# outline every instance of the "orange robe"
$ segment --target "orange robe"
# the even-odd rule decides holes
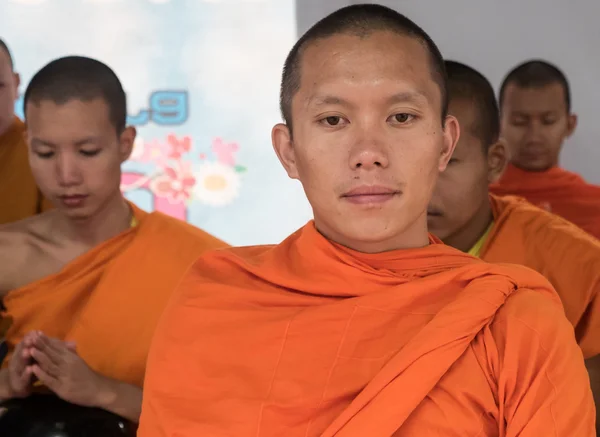
[[[49,208],[49,204],[44,200],[35,182],[29,166],[27,145],[24,138],[25,127],[22,121],[15,117],[15,121],[8,131],[0,136],[0,225],[20,220],[39,213]]]
[[[482,249],[480,256],[483,260],[492,263],[511,263],[523,265],[533,269],[545,276],[552,284],[561,298],[568,319],[575,327],[577,339],[587,359],[600,354],[600,241],[566,220],[533,206],[523,199],[509,196],[499,197],[491,195],[490,199],[494,218],[494,225]]]
[[[582,355],[556,293],[542,276],[522,266],[491,265],[432,240],[429,247],[376,254],[361,254],[328,241],[310,223],[279,245],[229,249],[203,256],[187,274],[160,321],[149,356],[139,437],[253,436],[258,437],[329,437],[502,436],[512,437],[567,436],[595,437],[595,410]]]
[[[579,175],[557,167],[541,172],[528,172],[509,165],[499,183],[491,186],[490,191],[494,194],[502,196],[507,195],[514,195],[519,196],[540,207],[564,218],[575,224],[597,238],[600,238],[600,187],[586,183]]]
[[[30,330],[40,330],[49,336],[76,342],[78,353],[93,370],[105,376],[138,386],[142,385],[150,342],[159,317],[172,293],[188,268],[206,250],[226,247],[224,243],[195,227],[157,212],[148,214],[134,207],[138,225],[101,244],[68,264],[60,272],[11,292],[4,299],[5,311],[2,316],[13,319],[6,337],[11,350]]]

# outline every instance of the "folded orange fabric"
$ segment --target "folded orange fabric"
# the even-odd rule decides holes
[[[600,238],[600,187],[586,183],[579,175],[557,167],[541,172],[527,172],[510,165],[505,172],[499,183],[491,186],[490,191],[494,194],[502,196],[507,195],[515,195],[521,197],[538,206],[564,218],[578,226],[597,238]]]
[[[595,411],[583,358],[556,293],[542,276],[526,267],[488,264],[431,239],[429,247],[374,254],[359,253],[330,242],[319,234],[312,222],[278,245],[228,249],[203,256],[185,277],[158,326],[149,357],[139,437],[255,436],[260,437],[284,436],[369,437],[444,435],[489,435],[529,437],[545,435],[594,436]]]
[[[191,225],[157,212],[149,214],[132,205],[138,225],[101,244],[73,261],[56,274],[11,292],[4,299],[5,310],[1,317],[13,319],[7,334],[7,340],[11,349],[31,330],[40,330],[52,337],[76,342],[78,352],[92,369],[107,377],[140,386],[143,381],[149,345],[159,317],[172,293],[186,271],[201,254],[207,250],[225,247],[225,243]]]
[[[49,204],[43,200],[42,196],[38,189],[30,169],[28,157],[28,147],[24,139],[25,127],[21,120],[17,118],[7,132],[0,136],[0,225],[20,220],[36,214],[50,208]]]
[[[563,303],[567,317],[576,328],[577,339],[587,359],[600,354],[600,275],[600,241],[566,220],[535,207],[523,199],[511,196],[501,197],[491,195],[490,199],[494,216],[494,225],[482,249],[480,256],[483,260],[493,263],[513,263],[530,267],[545,276],[552,284],[558,293]]]

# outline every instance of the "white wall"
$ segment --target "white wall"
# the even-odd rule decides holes
[[[575,134],[565,145],[562,156],[563,167],[581,173],[589,182],[600,183],[600,124],[597,120],[598,105],[600,101],[600,27],[597,22],[600,15],[600,1],[595,0],[382,0],[367,2],[383,4],[394,8],[412,19],[430,34],[446,58],[461,61],[474,67],[487,76],[497,90],[505,74],[518,63],[531,58],[542,58],[558,65],[566,73],[571,85],[574,111],[579,115],[579,126]],[[323,1],[297,0],[298,31],[302,32],[319,19],[336,8],[366,1]]]

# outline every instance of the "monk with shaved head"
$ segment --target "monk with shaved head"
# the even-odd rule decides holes
[[[0,225],[16,221],[31,216],[50,208],[51,206],[43,197],[37,186],[29,166],[24,123],[14,115],[15,102],[18,96],[18,88],[20,84],[20,78],[14,69],[14,62],[7,44],[0,38]]]
[[[0,226],[0,297],[3,303],[1,317],[7,331],[3,333],[8,350],[0,375],[0,401],[26,398],[39,392],[53,394],[73,405],[100,408],[136,423],[139,419],[147,353],[157,320],[177,283],[195,259],[204,251],[227,246],[219,240],[188,224],[156,212],[147,213],[125,199],[120,190],[121,166],[131,152],[136,134],[135,128],[126,125],[126,96],[118,77],[108,66],[92,58],[70,56],[52,61],[34,75],[25,92],[26,131],[32,172],[44,196],[57,208],[29,218]]]
[[[354,5],[338,10],[313,26],[293,47],[282,70],[281,103],[284,122],[273,127],[272,140],[275,152],[290,177],[301,181],[315,218],[278,245],[227,249],[201,257],[183,280],[157,328],[149,356],[139,433],[140,437],[254,436],[375,437],[445,435],[468,436],[594,436],[594,406],[582,355],[558,297],[547,280],[534,271],[516,265],[491,265],[443,244],[427,232],[427,207],[439,173],[446,168],[460,134],[456,118],[447,114],[447,86],[442,55],[428,35],[405,16],[379,5]]]
[[[524,63],[514,68],[505,78],[500,90],[500,106],[501,134],[506,141],[510,152],[510,164],[500,180],[491,187],[492,192],[501,195],[518,195],[541,207],[570,221],[597,238],[600,238],[600,187],[586,182],[581,176],[560,167],[559,158],[565,142],[573,133],[577,124],[577,117],[572,111],[572,101],[570,87],[566,77],[556,66],[541,60],[532,60]]]
[[[600,242],[574,225],[517,197],[488,195],[488,186],[500,178],[507,161],[506,145],[499,138],[498,108],[492,87],[485,77],[468,65],[446,60],[449,88],[449,112],[459,120],[462,128],[461,137],[446,170],[440,175],[428,211],[429,230],[447,244],[489,262],[519,264],[532,268],[545,276],[556,289],[563,303],[567,317],[574,327],[577,340],[583,352],[593,385],[595,395],[600,398]]]

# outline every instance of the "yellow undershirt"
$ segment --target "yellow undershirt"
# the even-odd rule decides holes
[[[475,257],[479,257],[480,255],[481,250],[485,243],[493,227],[494,223],[493,221],[492,221],[484,233],[468,252],[468,254]]]

